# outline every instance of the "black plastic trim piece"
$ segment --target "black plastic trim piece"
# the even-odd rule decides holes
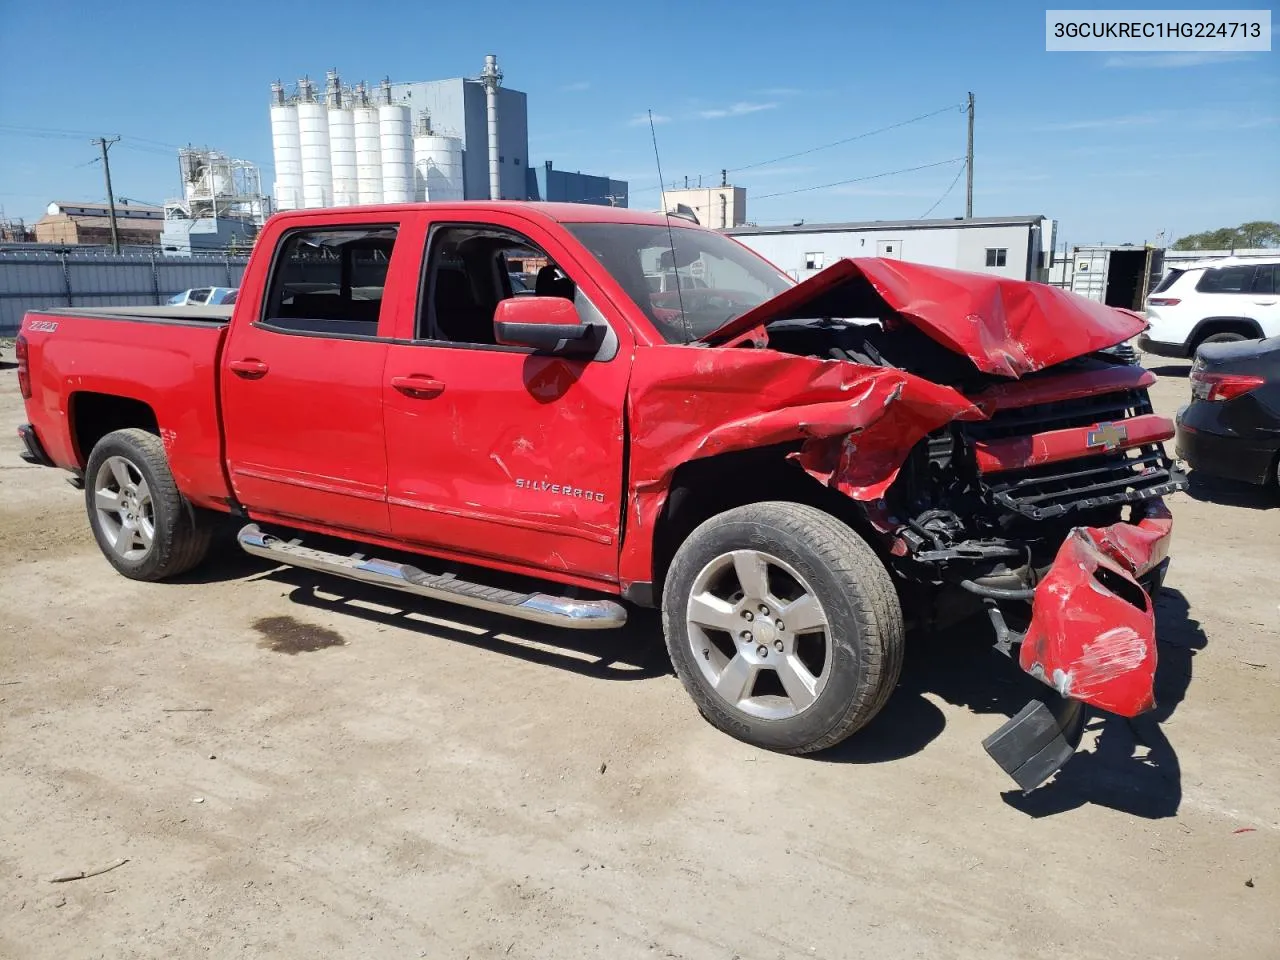
[[[55,467],[55,464],[44,449],[31,423],[19,426],[18,431],[19,436],[23,442],[24,448],[20,453],[21,459],[32,464],[47,467]]]
[[[655,591],[651,582],[635,582],[623,589],[621,594],[623,599],[637,606],[648,608],[656,607]]]
[[[983,747],[995,762],[1012,777],[1026,795],[1058,771],[1073,755],[1081,740],[1085,721],[1085,711],[1080,701],[1064,699],[1049,692],[1045,700],[1033,699],[1016,715],[983,741]]]
[[[42,308],[30,311],[41,315],[74,317],[81,319],[93,320],[97,319],[163,325],[194,327],[204,329],[215,329],[229,327],[230,319],[212,318],[201,320],[180,319],[171,317],[138,315],[126,312],[85,312],[92,310],[102,310],[106,308],[67,308]]]

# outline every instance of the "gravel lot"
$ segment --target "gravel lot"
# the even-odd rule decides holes
[[[0,364],[0,956],[17,958],[242,957],[620,958],[1071,957],[1280,957],[1280,507],[1250,488],[1200,484],[1171,500],[1176,520],[1173,568],[1160,602],[1159,710],[1135,722],[1093,720],[1084,747],[1054,782],[1023,800],[979,743],[1026,700],[1018,675],[973,630],[915,640],[898,693],[874,724],[830,755],[807,759],[769,755],[726,738],[701,720],[670,671],[654,616],[640,616],[622,633],[568,635],[283,569],[228,552],[181,584],[145,585],[118,577],[96,551],[78,495],[59,472],[23,465],[13,428],[24,419],[12,364]],[[1154,392],[1156,408],[1170,416],[1187,395],[1186,364],[1166,364]],[[98,876],[54,885],[49,877],[106,866],[129,861]]]

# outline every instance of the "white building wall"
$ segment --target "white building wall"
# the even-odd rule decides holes
[[[675,210],[678,204],[684,204],[693,210],[701,225],[715,229],[741,226],[746,220],[746,189],[732,186],[667,190],[662,192],[662,211]]]
[[[733,237],[773,263],[796,280],[804,280],[840,259],[848,257],[885,257],[934,266],[993,274],[1014,279],[1038,279],[1038,231],[1028,224],[922,228],[906,226],[893,226],[806,232],[763,233],[755,234],[741,230],[732,232]],[[987,249],[1006,251],[1004,267],[986,265]]]

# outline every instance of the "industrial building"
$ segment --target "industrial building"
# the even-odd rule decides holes
[[[110,210],[106,203],[69,203],[62,200],[49,203],[46,214],[33,225],[37,243],[62,244],[112,244]],[[122,245],[150,246],[158,243],[164,224],[164,211],[162,207],[122,202],[115,204],[115,210],[119,240]]]
[[[463,158],[464,199],[527,199],[528,141],[527,114],[527,94],[501,85],[501,72],[490,80],[458,78],[444,80],[391,84],[392,102],[405,104],[416,121],[428,120],[432,128],[459,141]],[[496,143],[491,142],[487,104],[490,86],[495,100]],[[491,159],[496,159],[499,178],[498,197],[490,197]],[[488,57],[486,66],[496,71],[496,58]]]
[[[723,231],[753,249],[798,281],[806,278],[845,257],[886,257],[930,265],[993,274],[1019,280],[1045,280],[1053,247],[1055,221],[1038,215],[1024,216],[864,222],[735,227]]]
[[[584,203],[625,207],[629,206],[629,183],[615,179],[553,169],[553,161],[547,160],[540,166],[527,169],[526,199],[533,200]]]
[[[495,56],[489,55],[478,77],[416,82],[392,82],[389,78],[376,85],[343,86],[336,70],[328,71],[323,92],[304,76],[291,91],[280,82],[273,83],[270,113],[276,178],[273,189],[276,210],[365,204],[472,199],[562,200],[626,206],[627,183],[553,169],[549,162],[536,170],[529,168],[527,94],[505,86]]]
[[[737,227],[746,224],[746,189],[723,184],[717,187],[688,187],[681,189],[663,190],[662,195],[662,210],[676,210],[682,204],[692,209],[701,225],[719,229]]]
[[[215,252],[245,250],[251,247],[257,232],[271,211],[270,202],[263,194],[258,167],[253,162],[231,158],[217,151],[207,149],[185,148],[179,151],[179,168],[183,191],[183,197],[166,201],[160,243],[164,253],[185,256],[198,252]]]

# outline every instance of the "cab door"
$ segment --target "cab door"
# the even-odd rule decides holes
[[[402,316],[400,338],[389,347],[383,387],[388,464],[388,505],[392,529],[397,538],[463,557],[482,557],[508,564],[511,568],[579,581],[615,582],[624,484],[624,406],[634,343],[601,291],[548,230],[515,215],[485,213],[484,222],[468,222],[465,216],[429,223],[418,307],[413,320]],[[535,356],[530,349],[495,345],[492,320],[497,301],[514,294],[509,275],[522,270],[538,274],[537,294],[571,297],[581,317],[611,326],[605,349],[594,360]]]
[[[387,468],[382,410],[382,384],[388,348],[383,332],[395,326],[395,301],[382,295],[399,283],[416,284],[411,254],[401,255],[397,217],[371,219],[366,215],[288,231],[279,237],[267,286],[237,307],[220,375],[228,473],[237,499],[254,518],[305,521],[331,528],[386,535],[390,530],[386,501]]]

